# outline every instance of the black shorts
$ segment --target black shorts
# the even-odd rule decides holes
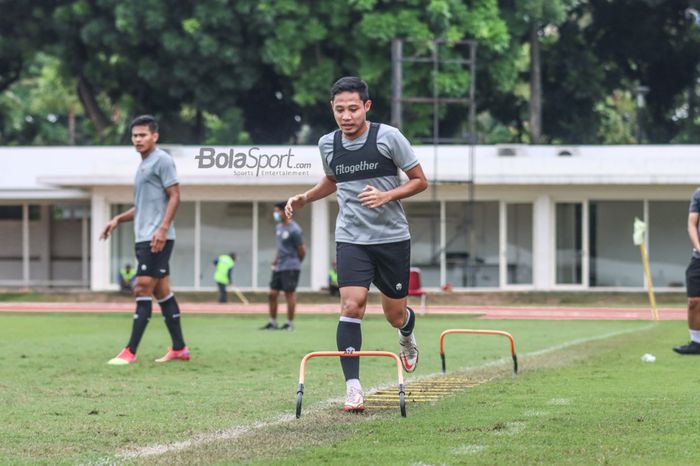
[[[356,286],[362,286],[368,288],[371,282],[385,295],[390,298],[399,299],[407,296],[410,270],[410,239],[399,242],[371,245],[360,245],[340,242],[336,243],[336,255],[339,287]]]
[[[151,253],[150,241],[137,242],[135,245],[135,253],[137,261],[137,276],[146,276],[158,278],[162,278],[169,275],[169,261],[174,245],[174,240],[167,240],[162,250],[157,253]]]
[[[297,288],[300,272],[300,270],[285,270],[283,271],[274,271],[270,283],[270,289],[277,290],[281,290],[287,292],[294,292]]]
[[[686,281],[687,297],[700,297],[700,259],[692,257],[689,265],[686,270]]]

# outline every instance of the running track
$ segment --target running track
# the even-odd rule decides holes
[[[487,306],[436,306],[428,306],[428,314],[476,314],[482,319],[529,319],[552,320],[651,320],[651,312],[649,308],[563,307]],[[130,303],[0,303],[0,312],[45,313],[49,312],[64,313],[91,313],[95,312],[120,313],[133,313],[134,305]],[[267,304],[251,304],[247,305],[231,303],[227,304],[209,303],[181,303],[180,307],[183,313],[192,314],[267,314]],[[337,314],[339,306],[335,304],[297,304],[297,314]],[[687,320],[687,311],[683,308],[658,308],[660,320]],[[381,307],[377,305],[368,305],[367,312],[371,314],[382,314]],[[285,314],[285,306],[281,304],[280,313]]]

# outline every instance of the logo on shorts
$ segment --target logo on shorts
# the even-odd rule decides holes
[[[164,273],[167,271],[164,269],[160,269],[160,273]]]
[[[141,266],[141,270],[146,271],[147,269],[147,268],[146,264],[142,264]]]
[[[401,283],[397,283],[395,287],[397,291],[401,291],[402,289],[402,285]]]

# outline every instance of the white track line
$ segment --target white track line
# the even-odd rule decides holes
[[[285,414],[276,416],[266,421],[261,421],[245,426],[235,426],[224,430],[208,433],[204,433],[182,441],[162,444],[154,444],[127,451],[110,458],[105,458],[89,464],[96,465],[118,464],[124,461],[165,454],[224,440],[233,440],[253,431],[268,428],[295,420],[295,415]],[[523,354],[524,357],[533,357],[557,351],[581,344],[654,328],[655,323],[641,327],[613,332],[587,338],[580,338],[532,352]],[[305,410],[306,414],[321,411],[338,402],[340,398],[333,398],[315,404]],[[511,362],[510,358],[503,358],[480,365],[461,368],[460,372],[500,365]],[[411,378],[410,382],[441,376],[441,372]],[[392,387],[396,384],[387,384],[382,386],[372,388],[367,391],[368,395],[377,391]]]

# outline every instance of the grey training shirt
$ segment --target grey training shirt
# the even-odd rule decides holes
[[[335,241],[359,244],[382,244],[402,241],[411,239],[405,213],[400,201],[393,201],[373,209],[362,206],[357,196],[367,184],[385,192],[398,187],[401,183],[398,173],[387,176],[373,176],[371,167],[377,167],[376,163],[360,161],[357,167],[368,172],[364,179],[356,179],[337,183],[337,195],[339,210],[336,222]],[[414,167],[419,163],[409,142],[397,128],[380,123],[377,133],[376,145],[380,154],[390,160],[400,169],[405,172]],[[338,178],[331,167],[334,156],[333,152],[335,131],[321,137],[318,144],[322,158],[324,170],[327,175]],[[351,141],[341,137],[342,146],[348,151],[355,151],[363,148],[370,133],[369,128],[363,135]]]
[[[179,183],[177,177],[175,164],[171,156],[161,149],[157,148],[142,160],[136,172],[134,184],[134,197],[135,215],[134,220],[135,242],[151,241],[154,234],[163,221],[168,203],[168,197],[165,189]],[[172,222],[167,233],[167,239],[175,239],[175,233],[174,222]]]
[[[298,252],[298,246],[303,245],[303,233],[301,228],[295,221],[291,221],[286,226],[281,222],[277,224],[276,229],[277,263],[275,271],[297,270],[301,270],[301,263]]]
[[[700,213],[700,187],[693,192],[691,198],[689,208],[689,213]],[[696,258],[700,258],[700,252],[693,249],[692,256]],[[698,233],[700,236],[700,221],[698,224]]]

